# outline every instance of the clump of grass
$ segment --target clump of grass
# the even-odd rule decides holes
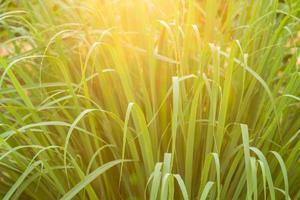
[[[277,1],[211,0],[151,1],[133,0],[107,1],[92,0],[6,1],[1,2],[0,13],[0,169],[0,194],[2,199],[123,199],[300,199],[299,142],[300,125],[299,40],[296,35],[299,30],[300,0]]]

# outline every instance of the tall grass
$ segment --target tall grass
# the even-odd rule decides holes
[[[122,0],[115,1],[105,0],[38,0],[24,1],[2,0],[0,8],[0,145],[0,195],[2,199],[177,199],[300,199],[300,139],[300,91],[299,54],[300,0],[281,1],[277,0]]]

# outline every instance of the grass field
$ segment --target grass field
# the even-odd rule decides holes
[[[66,199],[136,199],[165,200],[180,199],[253,200],[268,199],[300,199],[300,0],[294,0],[83,0],[0,0],[0,199],[34,199],[39,200]]]

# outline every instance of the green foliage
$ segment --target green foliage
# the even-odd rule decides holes
[[[235,0],[121,0],[117,1],[105,0],[38,0],[26,1],[0,0],[0,197],[4,199],[111,199],[204,199],[300,199],[300,159],[300,76],[299,65],[300,1],[259,0],[255,1]]]

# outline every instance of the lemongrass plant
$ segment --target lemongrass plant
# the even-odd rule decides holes
[[[299,0],[141,0],[35,0],[25,1],[1,0],[0,7],[0,196],[3,200],[13,199],[162,199],[218,199],[300,199],[300,108],[299,44],[300,4]]]

